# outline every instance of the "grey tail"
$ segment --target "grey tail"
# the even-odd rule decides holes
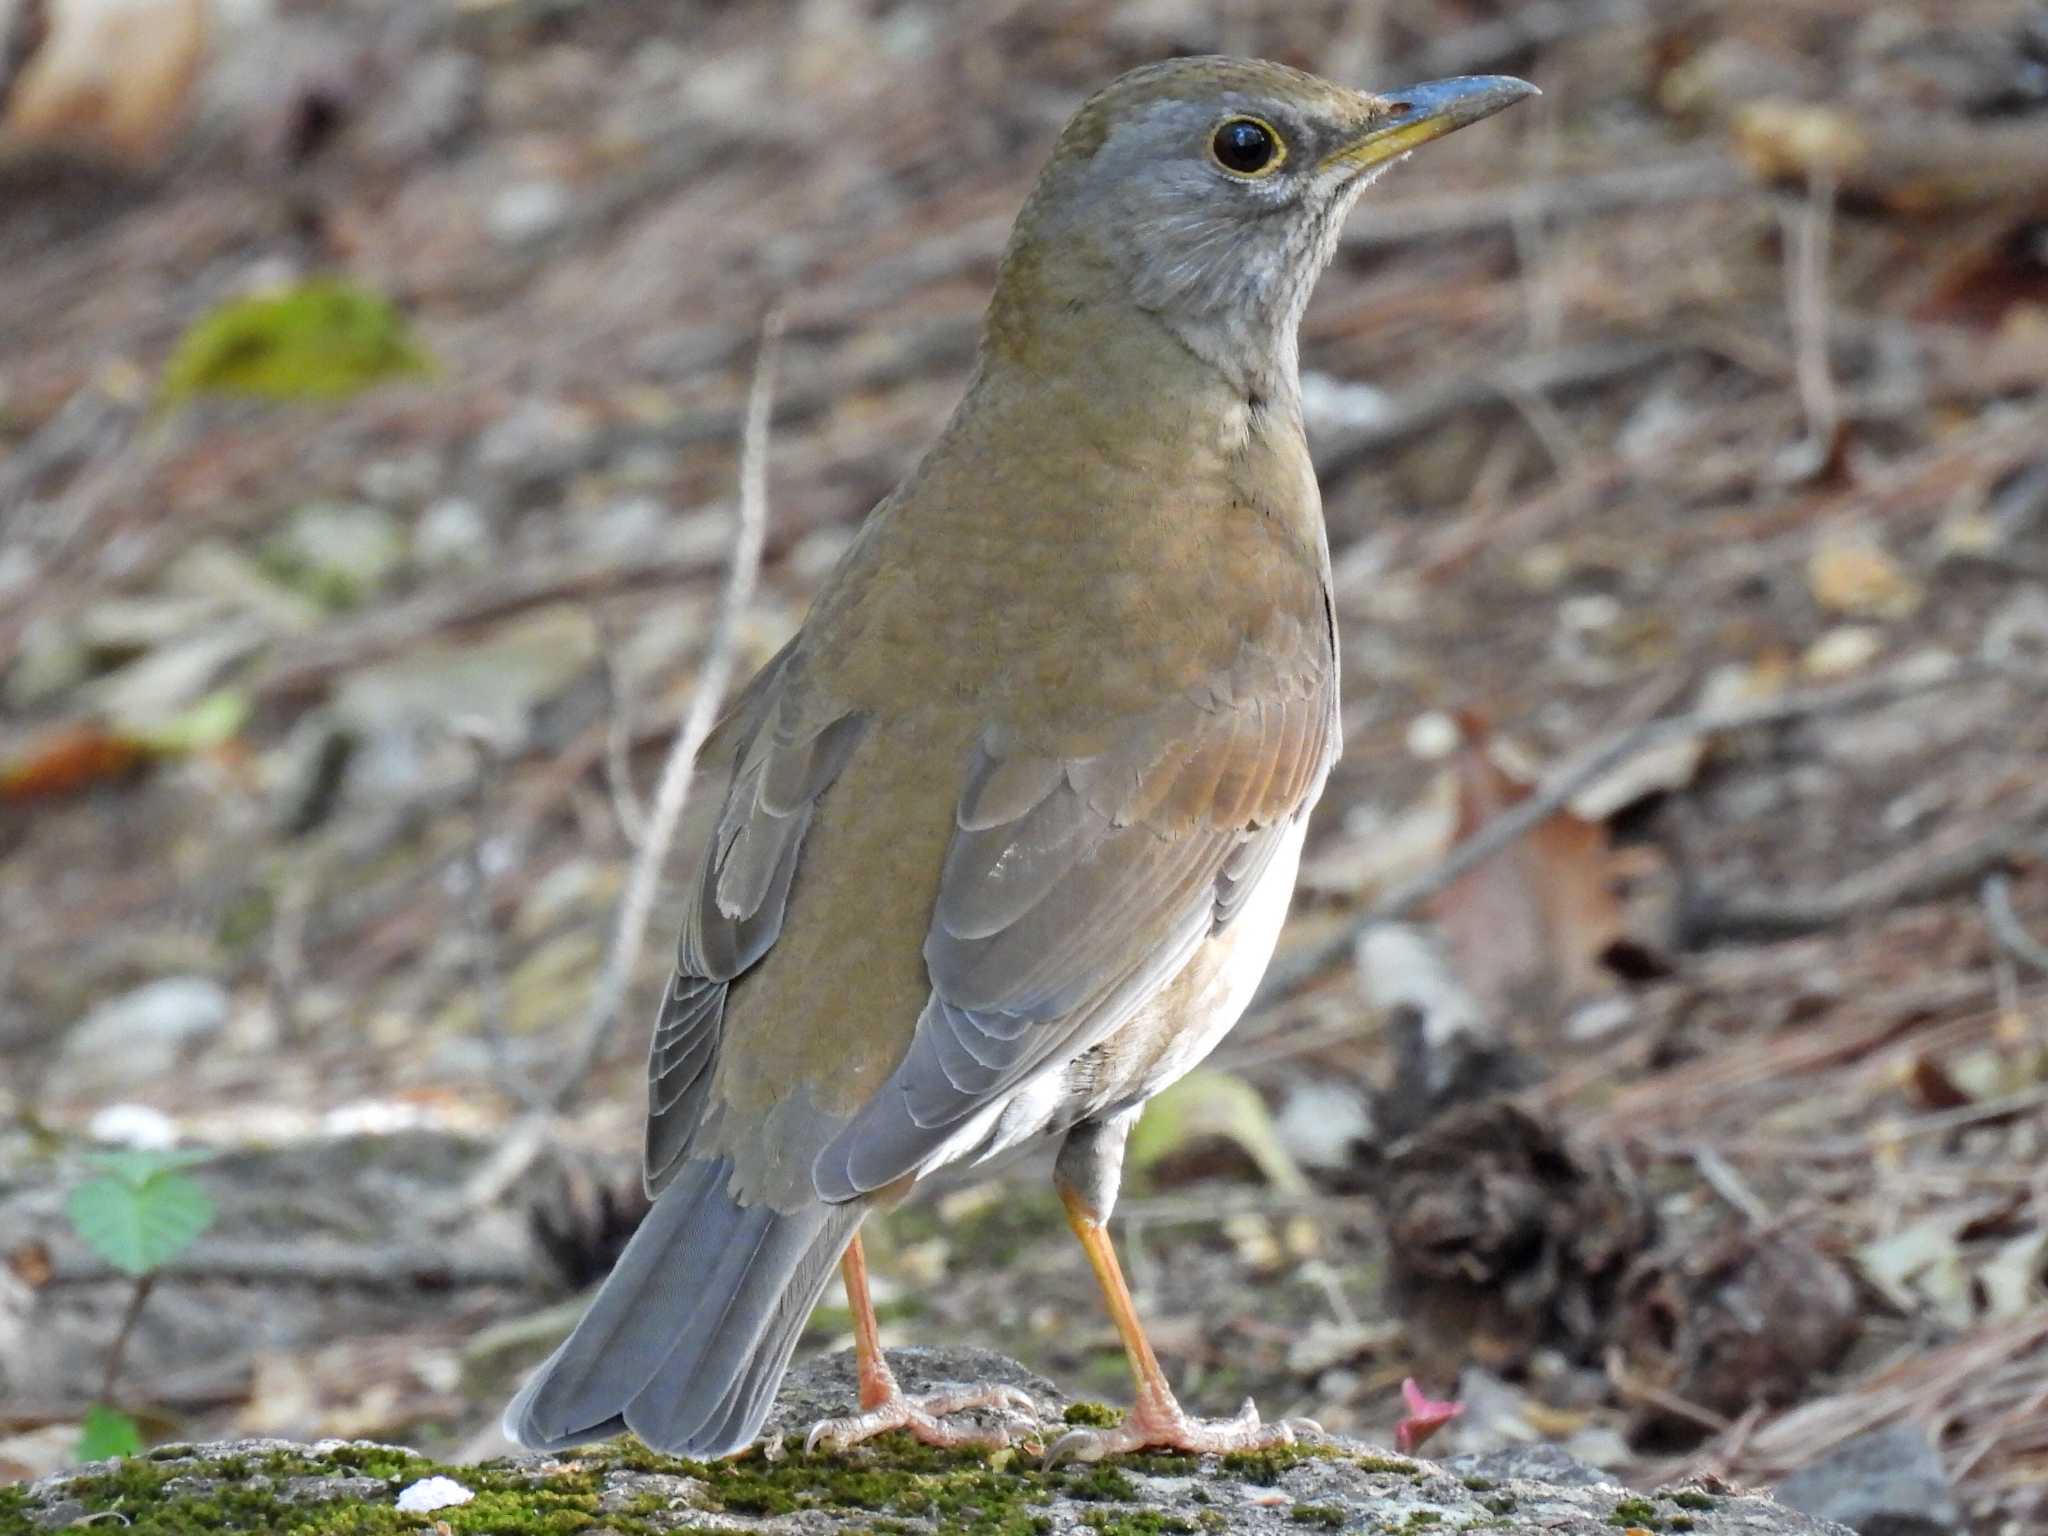
[[[705,1459],[732,1454],[748,1446],[766,1419],[800,1333],[864,1213],[865,1202],[808,1206],[791,1214],[740,1203],[728,1193],[729,1158],[685,1162],[656,1201],[572,1335],[533,1374],[504,1413],[506,1435],[532,1450],[556,1450],[631,1430],[650,1446],[665,1453]]]

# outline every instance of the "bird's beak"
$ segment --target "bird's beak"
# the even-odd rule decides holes
[[[1492,115],[1521,100],[1540,93],[1535,86],[1517,78],[1504,76],[1464,76],[1429,82],[1384,96],[1393,114],[1378,121],[1356,139],[1326,156],[1318,170],[1326,171],[1342,168],[1355,172],[1375,166],[1433,140]]]

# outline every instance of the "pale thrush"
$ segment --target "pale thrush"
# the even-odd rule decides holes
[[[967,394],[920,465],[869,516],[796,635],[739,696],[714,742],[730,772],[653,1040],[644,1163],[653,1208],[579,1325],[507,1410],[508,1432],[532,1448],[555,1448],[631,1430],[655,1448],[696,1456],[728,1455],[752,1441],[834,1264],[842,1264],[856,1327],[862,1411],[818,1427],[836,1445],[896,1426],[943,1445],[984,1438],[940,1419],[960,1406],[1013,1404],[1002,1388],[916,1403],[898,1389],[875,1340],[859,1225],[937,1169],[1062,1137],[1054,1178],[1130,1356],[1138,1398],[1124,1424],[1061,1442],[1081,1456],[1146,1446],[1215,1451],[1287,1440],[1290,1425],[1190,1419],[1177,1404],[1138,1322],[1107,1234],[1126,1137],[1147,1099],[1202,1060],[1241,1015],[1268,961],[1291,896],[1307,815],[1339,750],[1338,656],[1319,494],[1304,436],[1295,333],[1355,196],[1394,157],[1532,94],[1520,80],[1474,76],[1369,96],[1269,62],[1195,57],[1135,69],[1087,101],[1062,134],[1007,244]]]

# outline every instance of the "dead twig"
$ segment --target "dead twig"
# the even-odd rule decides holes
[[[361,1288],[530,1286],[540,1277],[535,1265],[525,1252],[473,1244],[459,1248],[443,1244],[326,1246],[297,1239],[286,1242],[203,1240],[163,1263],[153,1277],[161,1283],[228,1280],[256,1284],[340,1285]],[[47,1285],[54,1287],[127,1281],[132,1277],[96,1258],[85,1257],[59,1264]]]
[[[529,1078],[512,1062],[506,1024],[505,995],[491,910],[490,883],[484,853],[489,827],[487,812],[499,753],[488,728],[474,719],[456,722],[455,733],[470,749],[473,763],[467,799],[471,826],[460,858],[462,908],[472,980],[477,994],[480,1029],[498,1086],[509,1098],[530,1110],[543,1108],[542,1097]]]
[[[1813,174],[1803,206],[1781,212],[1788,311],[1794,340],[1795,376],[1806,423],[1806,440],[1798,455],[1813,470],[1825,464],[1833,451],[1842,419],[1830,361],[1829,298],[1827,276],[1835,197],[1834,177],[1824,169]]]
[[[1717,154],[1573,175],[1433,196],[1397,197],[1367,203],[1353,213],[1341,238],[1345,247],[1376,247],[1497,229],[1533,215],[1550,220],[1571,220],[1634,208],[1725,198],[1753,191],[1754,183],[1730,158]]]
[[[669,750],[645,832],[631,867],[607,954],[586,1009],[578,1044],[537,1108],[516,1122],[494,1155],[470,1180],[451,1208],[435,1218],[450,1224],[497,1200],[528,1168],[549,1142],[549,1124],[572,1100],[603,1054],[640,958],[660,876],[684,810],[695,759],[714,726],[733,671],[740,623],[752,597],[765,539],[767,520],[766,471],[776,362],[784,318],[779,308],[765,319],[742,440],[735,539],[717,614],[693,693]]]
[[[1934,674],[1921,671],[1796,693],[1737,707],[1704,710],[1639,723],[1608,739],[1451,849],[1435,867],[1392,888],[1352,924],[1319,944],[1302,948],[1285,966],[1270,971],[1255,1006],[1267,1005],[1285,996],[1351,948],[1360,933],[1377,923],[1403,919],[1475,867],[1520,839],[1587,789],[1641,754],[1677,742],[1888,706],[1925,694],[1971,683],[2013,677],[2010,671],[1968,661]],[[1982,873],[1981,854],[1973,872]]]
[[[159,1272],[153,1271],[136,1278],[133,1290],[110,1348],[101,1384],[100,1401],[112,1403],[130,1341],[139,1321],[141,1313],[156,1284]]]
[[[2017,855],[2048,850],[2048,829],[2040,824],[2048,809],[2048,788],[2037,788],[1997,824],[1946,850],[1916,844],[1821,890],[1762,896],[1747,894],[1694,898],[1680,917],[1681,940],[1690,947],[1722,942],[1779,939],[1822,930],[1859,917],[1942,899],[1973,888],[1988,874]]]
[[[647,812],[633,781],[630,757],[633,733],[634,699],[618,659],[618,646],[610,623],[601,610],[594,615],[597,624],[606,721],[603,762],[605,784],[617,828],[629,848],[636,851],[644,845],[648,832]]]
[[[14,9],[10,24],[0,35],[0,108],[4,108],[9,94],[30,60],[41,47],[48,34],[48,9],[46,0],[22,0]]]
[[[1980,894],[1989,930],[2003,951],[2017,960],[2048,976],[2048,945],[2033,937],[2024,926],[2013,904],[2009,876],[2002,870],[1995,870],[1985,878]]]
[[[765,540],[767,520],[766,479],[769,417],[772,408],[775,364],[784,318],[778,309],[763,322],[760,354],[749,399],[740,460],[740,490],[734,546],[710,641],[691,699],[664,766],[642,843],[632,866],[607,958],[585,1015],[580,1045],[549,1093],[552,1108],[566,1107],[603,1052],[640,955],[663,864],[686,805],[691,774],[698,754],[716,722],[733,672],[741,621],[751,601]]]
[[[1754,1227],[1767,1228],[1773,1219],[1769,1209],[1729,1161],[1710,1145],[1700,1144],[1691,1148],[1691,1162],[1709,1187]]]

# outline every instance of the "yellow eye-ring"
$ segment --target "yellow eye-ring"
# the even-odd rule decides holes
[[[1210,144],[1211,156],[1219,166],[1235,175],[1248,178],[1264,177],[1276,171],[1286,159],[1286,147],[1278,132],[1264,120],[1250,116],[1234,116],[1217,127]]]

